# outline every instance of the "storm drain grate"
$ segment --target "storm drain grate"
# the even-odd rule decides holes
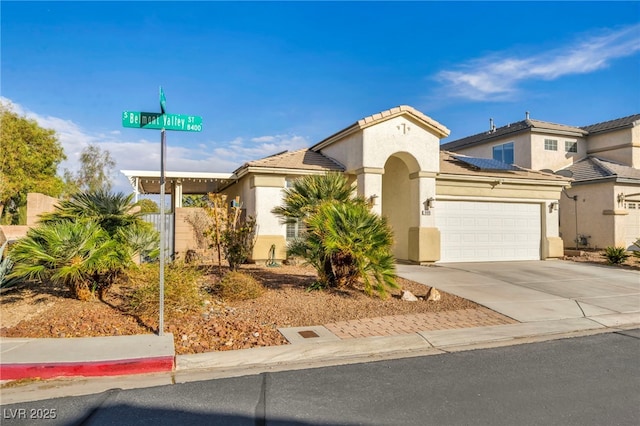
[[[304,338],[316,338],[320,336],[315,332],[311,330],[302,330],[304,331],[299,331],[298,334]]]

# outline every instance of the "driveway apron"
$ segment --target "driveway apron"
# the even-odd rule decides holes
[[[473,301],[521,322],[543,321],[640,312],[640,272],[613,267],[557,260],[545,261],[532,261],[436,264],[432,266],[398,265],[397,272],[400,277],[406,278]]]

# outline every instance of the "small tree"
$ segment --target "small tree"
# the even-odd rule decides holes
[[[112,186],[112,170],[116,164],[112,158],[109,151],[105,149],[103,150],[97,145],[90,144],[83,149],[80,155],[80,169],[75,174],[65,168],[64,177],[66,187],[65,192],[69,195],[79,192],[96,192],[101,190],[109,192]]]
[[[150,199],[146,198],[143,198],[134,204],[140,208],[140,213],[145,214],[154,213],[158,213],[159,211],[159,207],[157,203]]]
[[[256,224],[255,218],[251,217],[245,217],[243,213],[242,206],[238,198],[232,202],[229,208],[226,203],[227,197],[223,194],[209,194],[210,205],[206,209],[212,220],[212,224],[206,233],[212,240],[210,247],[218,249],[218,264],[221,265],[221,255],[224,254],[225,258],[228,262],[231,270],[236,270],[238,266],[246,261],[250,256],[254,246],[254,239]]]
[[[210,244],[210,248],[214,248],[217,252],[218,262],[218,266],[221,267],[222,259],[222,242],[221,238],[225,225],[227,215],[226,204],[227,196],[223,194],[208,193],[209,204],[205,207],[206,213],[210,216],[212,224],[205,232],[205,235],[212,239],[212,243]]]
[[[235,271],[239,265],[245,262],[251,255],[255,242],[254,237],[256,222],[255,218],[251,217],[243,217],[240,205],[233,205],[228,215],[226,226],[222,234],[222,243],[225,255],[231,270]]]
[[[51,196],[56,197],[62,193],[63,187],[63,182],[57,175],[57,168],[59,163],[66,158],[62,147],[54,131],[40,127],[35,121],[21,116],[12,111],[11,106],[0,101],[0,221],[5,224],[24,224],[27,193],[35,191]]]

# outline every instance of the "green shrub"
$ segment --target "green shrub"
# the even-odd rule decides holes
[[[177,313],[197,312],[204,304],[204,295],[200,290],[200,284],[203,278],[203,272],[195,267],[176,262],[166,265],[164,276],[164,296],[165,316],[170,317]],[[126,303],[128,312],[140,317],[151,317],[159,315],[159,288],[160,274],[159,263],[144,264],[137,268],[133,268],[127,271],[127,281],[132,289],[127,298]]]
[[[631,255],[627,253],[626,248],[622,247],[610,247],[605,248],[605,252],[603,255],[607,260],[609,264],[613,264],[616,265],[624,263],[626,259]]]
[[[214,286],[214,292],[224,299],[230,301],[236,301],[253,299],[257,298],[264,293],[264,288],[260,282],[250,275],[236,271],[231,271],[226,274],[219,283]]]

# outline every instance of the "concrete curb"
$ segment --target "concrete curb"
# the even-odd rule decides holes
[[[57,377],[82,376],[103,376],[173,371],[175,354],[173,336],[167,334],[162,336],[150,335],[120,336],[85,338],[62,338],[26,339],[4,338],[0,339],[0,380],[12,380],[32,378],[47,379]]]
[[[640,325],[640,313],[598,315],[592,318],[574,318],[503,325],[429,331],[393,336],[384,336],[338,340],[304,340],[294,344],[188,355],[175,355],[173,337],[170,333],[163,336],[145,335],[86,338],[37,339],[0,338],[0,379],[4,381],[35,378],[115,376],[165,372],[174,372],[177,376],[198,374],[202,372],[273,368],[303,363],[310,365],[316,363],[341,363],[374,358],[385,359],[404,356],[437,354],[463,348],[512,342],[529,338],[542,338],[550,336],[591,331],[601,332]]]

